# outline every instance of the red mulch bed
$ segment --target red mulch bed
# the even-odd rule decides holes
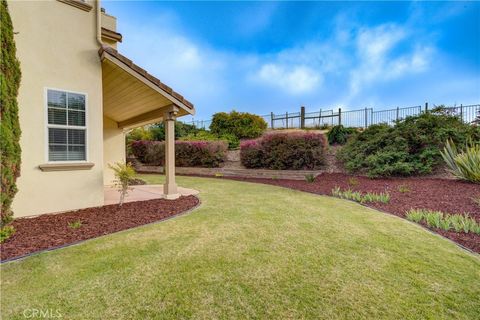
[[[120,208],[117,204],[83,209],[57,214],[46,214],[31,218],[16,218],[12,224],[16,230],[13,236],[0,245],[1,255],[1,261],[17,258],[34,252],[59,247],[108,234],[162,220],[179,214],[193,208],[199,204],[199,199],[194,196],[183,196],[175,200],[156,199],[152,200],[124,203]],[[77,229],[70,228],[69,224],[76,221],[81,221],[81,226]]]
[[[367,206],[405,218],[405,212],[411,208],[438,210],[448,213],[467,213],[480,223],[480,208],[471,198],[480,198],[480,185],[456,180],[425,178],[397,178],[371,179],[367,177],[347,175],[340,173],[323,173],[316,178],[315,182],[309,183],[305,181],[257,178],[225,177],[230,179],[268,184],[324,195],[330,195],[333,188],[338,186],[342,189],[350,189],[362,192],[388,192],[391,197],[390,202],[386,204],[380,203],[369,203]],[[432,229],[434,231],[480,254],[480,235],[461,233]],[[405,186],[410,190],[403,193],[399,191],[399,186]],[[352,179],[356,180],[357,184],[348,183]]]

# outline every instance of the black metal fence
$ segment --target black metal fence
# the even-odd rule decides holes
[[[408,116],[414,116],[432,110],[427,103],[421,106],[406,107],[375,111],[373,108],[367,108],[343,111],[341,108],[324,110],[320,109],[313,112],[306,112],[303,106],[300,108],[300,112],[278,114],[262,115],[269,127],[273,129],[308,128],[313,128],[325,126],[332,126],[340,124],[349,127],[365,128],[374,124],[386,123],[392,125],[396,121],[406,118]],[[473,105],[463,105],[451,107],[446,107],[442,109],[445,113],[457,116],[462,119],[465,123],[471,123],[480,118],[480,103]],[[195,120],[187,123],[193,124],[198,128],[202,128],[206,129],[210,126],[211,120]]]

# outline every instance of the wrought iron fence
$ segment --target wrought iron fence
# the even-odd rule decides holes
[[[284,129],[297,128],[313,128],[325,126],[332,126],[341,124],[347,127],[352,127],[365,128],[371,125],[376,124],[384,123],[392,125],[396,122],[409,116],[415,116],[432,110],[427,103],[422,106],[404,107],[400,107],[384,110],[380,110],[376,111],[372,108],[367,108],[343,111],[341,108],[335,109],[329,109],[310,112],[305,112],[305,107],[301,107],[299,112],[276,114],[264,115],[260,116],[268,123],[269,128],[275,129],[286,128]],[[475,121],[480,121],[480,103],[473,105],[464,105],[441,108],[442,112],[459,117],[464,123],[472,123]],[[195,120],[186,123],[195,125],[198,128],[208,129],[212,120]]]

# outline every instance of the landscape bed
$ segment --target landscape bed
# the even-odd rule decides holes
[[[371,179],[367,177],[350,175],[339,173],[322,173],[312,182],[294,180],[233,177],[224,177],[230,179],[275,185],[312,193],[331,196],[334,188],[339,187],[343,190],[351,189],[353,191],[381,193],[387,192],[390,196],[389,203],[375,202],[366,203],[367,206],[405,218],[407,211],[411,209],[423,209],[436,210],[452,214],[467,214],[480,223],[480,205],[475,203],[474,199],[480,198],[480,185],[456,180],[424,178],[393,178]],[[480,253],[480,235],[472,233],[462,233],[451,231],[445,231],[440,229],[428,228],[450,239],[473,251]]]
[[[158,199],[125,203],[120,207],[116,204],[89,208],[57,214],[46,214],[31,218],[16,218],[12,224],[16,231],[13,236],[0,245],[1,255],[1,261],[10,260],[43,250],[55,248],[79,242],[85,240],[120,231],[162,220],[182,213],[199,205],[199,199],[194,196],[183,196],[175,200]]]

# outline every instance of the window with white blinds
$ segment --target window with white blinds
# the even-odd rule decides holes
[[[79,161],[86,160],[86,96],[82,94],[68,92],[48,89],[47,94],[48,120],[48,157],[49,161]]]

